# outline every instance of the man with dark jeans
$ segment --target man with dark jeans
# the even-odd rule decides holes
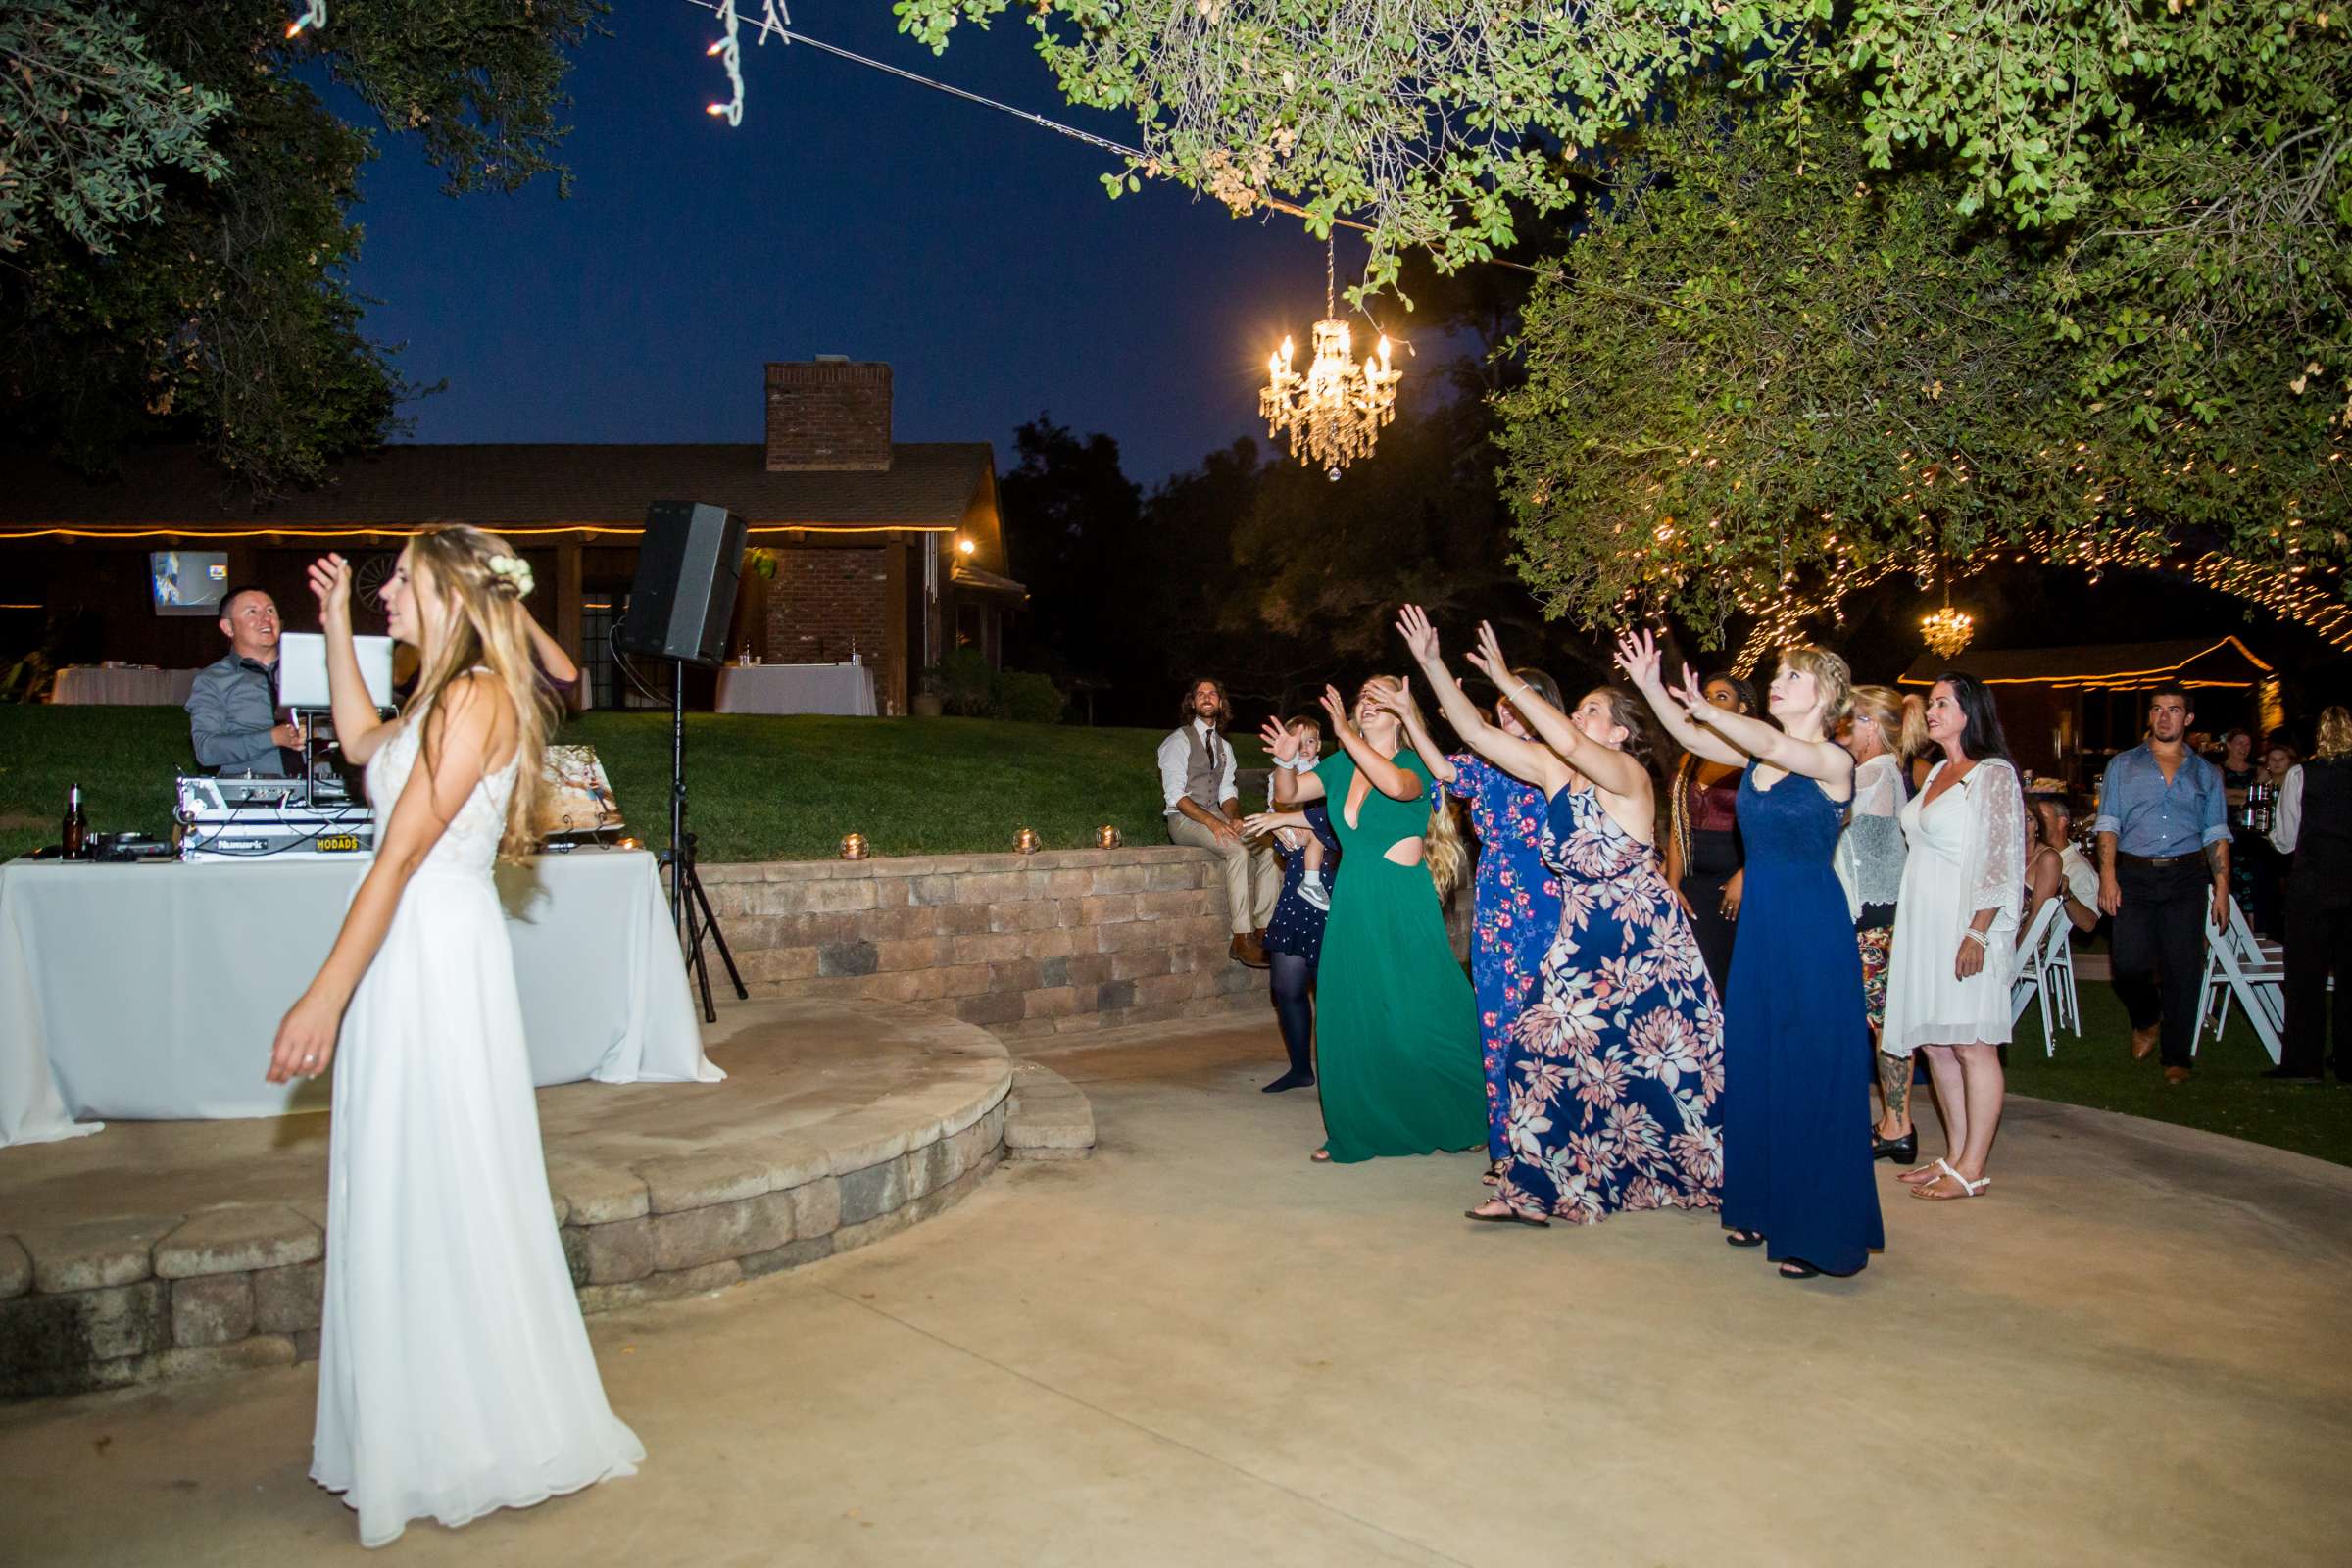
[[[2230,833],[2224,781],[2219,769],[2187,748],[2185,737],[2194,708],[2184,688],[2168,682],[2151,692],[2146,742],[2112,759],[2105,772],[2095,825],[2099,855],[2099,907],[2114,918],[2111,958],[2115,986],[2131,1016],[2134,1060],[2152,1054],[2161,1031],[2164,1076],[2176,1086],[2190,1079],[2207,913],[2218,928],[2228,923],[2230,899]]]

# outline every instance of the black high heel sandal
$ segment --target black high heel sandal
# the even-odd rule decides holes
[[[1918,1152],[1918,1130],[1915,1125],[1911,1132],[1900,1139],[1886,1139],[1873,1134],[1872,1147],[1874,1159],[1890,1159],[1900,1164],[1916,1164]]]

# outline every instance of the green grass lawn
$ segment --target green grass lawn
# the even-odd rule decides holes
[[[2008,1054],[2008,1086],[2013,1092],[2226,1134],[2343,1164],[2352,1164],[2352,1089],[2330,1080],[2319,1087],[2273,1083],[2258,1076],[2273,1065],[2239,1009],[2232,1008],[2230,1029],[2220,1041],[2205,1039],[2191,1082],[2177,1087],[2166,1084],[2156,1058],[2131,1060],[2129,1019],[2111,985],[2102,980],[2078,984],[2084,1030],[2080,1038],[2060,1028],[2055,1055],[2046,1055],[2038,1012],[2029,1008]],[[1923,1147],[1930,1155],[1941,1152],[1940,1134],[1932,1110],[1914,1102],[1924,1128]]]
[[[705,858],[715,860],[830,858],[845,832],[862,831],[880,856],[1007,850],[1020,826],[1034,827],[1048,847],[1083,847],[1106,820],[1137,845],[1164,842],[1153,756],[1158,731],[1005,724],[975,720],[696,715],[687,720],[692,823]],[[2271,1064],[2241,1019],[2205,1052],[2191,1085],[2167,1087],[2155,1063],[2129,1060],[2127,1020],[2109,985],[2088,981],[2081,987],[2085,1035],[2061,1035],[2056,1057],[2044,1056],[2037,1014],[2029,1013],[2010,1052],[2009,1083],[2017,1093],[2175,1122],[2352,1165],[2352,1088],[2278,1086],[2256,1076]],[[69,785],[80,782],[93,828],[169,833],[172,777],[188,756],[184,715],[175,709],[0,707],[0,858],[55,842]],[[631,824],[653,844],[665,841],[669,752],[666,714],[596,713],[573,723],[564,738],[597,747]],[[1941,1147],[1932,1112],[1921,1107],[1930,1151]],[[1245,741],[1244,761],[1261,760]]]
[[[1020,827],[1034,828],[1047,848],[1091,846],[1098,826],[1111,822],[1135,845],[1164,842],[1154,754],[1160,731],[1002,723],[982,720],[689,714],[687,738],[690,824],[704,858],[717,861],[829,858],[849,831],[862,832],[878,855],[1007,851]],[[191,760],[185,716],[177,709],[0,706],[0,858],[56,842],[69,787],[78,781],[94,830],[169,833],[173,773]],[[561,738],[598,749],[631,827],[656,845],[666,841],[670,734],[667,714],[609,712],[584,715]],[[1263,761],[1253,742],[1239,745],[1245,764]]]

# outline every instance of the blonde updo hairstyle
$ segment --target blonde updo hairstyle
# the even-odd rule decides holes
[[[1450,797],[1433,783],[1430,787],[1431,819],[1424,835],[1424,862],[1430,870],[1438,897],[1442,903],[1460,881],[1469,863],[1469,851]],[[1375,675],[1365,682],[1366,687],[1379,683],[1393,686],[1400,693],[1405,707],[1411,711],[1411,726],[1428,732],[1408,680],[1402,675]]]
[[[1867,717],[1877,726],[1890,753],[1905,764],[1928,747],[1924,701],[1915,693],[1905,694],[1884,685],[1862,685],[1851,689],[1850,706],[1853,716]]]
[[[1849,664],[1840,655],[1815,645],[1799,645],[1785,649],[1780,660],[1781,666],[1815,678],[1820,697],[1822,729],[1825,737],[1833,737],[1852,708],[1854,691]]]
[[[538,675],[531,652],[529,612],[521,604],[530,576],[513,546],[501,536],[459,523],[419,532],[409,541],[411,589],[421,596],[427,582],[446,610],[443,639],[403,710],[408,720],[422,715],[421,753],[429,774],[438,768],[445,727],[435,703],[456,679],[484,668],[507,698],[515,717],[517,774],[499,850],[500,860],[520,860],[536,848],[536,825],[546,788],[543,758],[556,721],[555,702]]]

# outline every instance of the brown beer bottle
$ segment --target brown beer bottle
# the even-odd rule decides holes
[[[87,858],[89,854],[88,829],[81,802],[79,786],[75,784],[71,787],[68,807],[62,828],[62,856],[69,859]]]

